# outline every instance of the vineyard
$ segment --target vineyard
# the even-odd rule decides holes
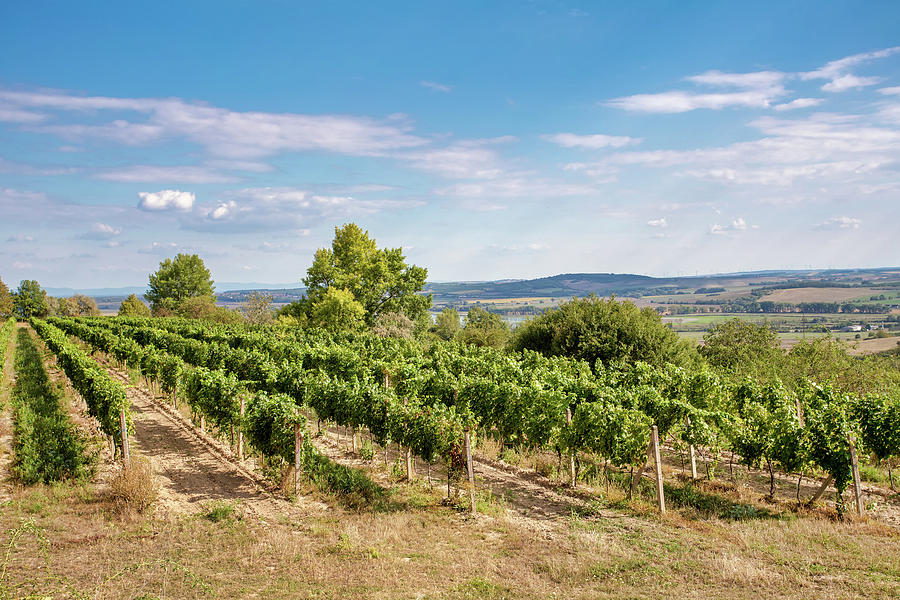
[[[639,584],[657,594],[695,589],[698,571],[723,586],[765,585],[784,592],[798,581],[798,593],[827,594],[834,586],[798,571],[820,562],[843,577],[867,577],[864,588],[876,596],[896,591],[896,534],[879,513],[888,491],[860,485],[860,469],[893,468],[898,458],[900,402],[889,394],[855,395],[808,380],[767,384],[731,380],[706,368],[596,363],[463,345],[266,326],[225,325],[180,318],[51,317],[4,325],[0,348],[14,350],[4,363],[16,379],[11,396],[13,475],[19,481],[92,478],[84,427],[74,427],[62,407],[89,417],[114,481],[141,471],[148,457],[165,483],[157,515],[130,525],[105,507],[92,515],[80,486],[39,488],[7,504],[8,566],[24,584],[0,576],[0,596],[20,597],[30,589],[56,590],[83,597],[135,597],[128,584],[171,590],[171,597],[247,596],[251,590],[270,589],[272,597],[315,596],[322,580],[341,597],[415,597],[423,586],[449,598],[549,597],[564,589],[571,596],[602,590],[614,595]],[[754,471],[760,495],[736,491],[735,470]],[[99,580],[82,559],[83,543],[106,556]],[[850,543],[866,559],[848,576],[843,562]],[[72,521],[72,534],[56,534],[51,524],[62,509]],[[551,469],[514,467],[510,463],[530,456]],[[841,579],[845,597],[852,597],[855,579]],[[29,571],[35,556],[45,556],[43,566]],[[359,580],[376,581],[371,591],[359,587]],[[770,546],[779,554],[758,554]]]
[[[175,404],[182,398],[198,422],[222,434],[239,431],[238,451],[243,458],[245,438],[250,453],[295,464],[301,439],[308,447],[307,417],[368,433],[379,446],[398,444],[406,453],[408,479],[413,477],[412,456],[463,471],[466,435],[495,439],[500,446],[539,449],[570,459],[570,485],[577,485],[579,466],[601,462],[605,467],[634,473],[632,489],[653,455],[649,448],[654,427],[662,441],[719,456],[727,449],[747,465],[767,467],[774,491],[775,473],[822,473],[826,478],[815,499],[832,483],[837,491],[837,510],[844,510],[843,494],[854,480],[856,456],[870,456],[889,465],[900,453],[900,399],[881,395],[856,396],[807,380],[794,391],[782,384],[727,383],[709,371],[635,364],[607,366],[525,352],[517,355],[441,342],[424,350],[415,341],[388,339],[366,334],[337,336],[269,330],[242,326],[218,326],[177,319],[52,318],[32,321],[37,331],[59,357],[61,365],[110,439],[122,440],[122,424],[129,423],[123,389],[102,372],[87,354],[97,350],[137,369]],[[857,512],[864,512],[857,478],[854,495]],[[84,351],[68,335],[88,345]]]

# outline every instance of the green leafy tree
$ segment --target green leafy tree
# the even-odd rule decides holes
[[[407,265],[401,248],[379,249],[367,232],[352,223],[335,229],[335,235],[331,248],[318,249],[303,281],[306,286],[308,302],[305,309],[311,314],[322,311],[318,307],[331,289],[342,290],[349,293],[354,301],[363,308],[363,317],[366,324],[373,327],[378,314],[393,312],[403,313],[415,322],[430,308],[431,296],[417,293],[423,290],[428,270],[414,265]],[[336,297],[332,295],[329,300],[333,303]]]
[[[643,361],[657,366],[666,363],[687,364],[694,361],[695,352],[689,343],[680,339],[677,334],[663,323],[658,313],[650,308],[641,309],[629,301],[618,301],[613,297],[607,299],[590,296],[583,298],[576,298],[525,323],[517,329],[511,343],[512,348],[518,350],[530,349],[549,356],[568,356],[585,360],[594,366],[599,359],[604,365],[619,361]]]
[[[699,350],[702,356],[714,367],[720,371],[741,378],[748,376],[764,381],[774,381],[782,371],[785,360],[784,354],[781,350],[776,332],[766,325],[759,325],[735,318],[716,325],[704,335],[703,343]]]
[[[214,304],[214,286],[209,271],[205,266],[203,260],[196,254],[191,255],[179,253],[174,259],[166,259],[160,263],[160,268],[149,276],[149,289],[144,296],[150,304],[154,314],[160,314],[165,311],[175,312],[184,300],[191,298],[205,297],[211,299]]]
[[[13,314],[14,308],[14,302],[13,295],[11,294],[9,289],[4,282],[0,278],[0,317],[7,318]]]
[[[130,294],[121,304],[118,313],[119,316],[141,317],[147,317],[151,315],[150,310],[145,303],[140,300],[135,294]]]
[[[42,317],[47,315],[49,311],[49,307],[47,299],[47,294],[36,280],[22,280],[15,295],[14,304],[15,310],[17,314],[25,318],[38,317]]]
[[[77,294],[68,299],[68,300],[74,307],[77,316],[98,316],[101,314],[94,298],[81,294]]]
[[[375,324],[373,328],[373,332],[382,337],[386,337],[404,339],[409,339],[413,337],[415,327],[415,323],[402,313],[391,312],[381,314],[376,317]]]
[[[249,296],[247,301],[241,309],[247,322],[253,324],[267,324],[272,322],[275,318],[275,314],[271,307],[271,303],[273,298],[270,294],[265,294],[261,292],[252,292]]]
[[[312,307],[311,319],[313,324],[324,328],[332,332],[354,330],[360,329],[364,326],[366,313],[364,307],[357,301],[349,290],[331,287],[321,296]]]
[[[435,333],[444,340],[452,340],[460,329],[460,315],[456,309],[446,308],[437,316],[434,328]]]
[[[465,326],[459,332],[457,337],[461,342],[478,346],[488,346],[496,348],[503,348],[509,337],[509,328],[499,315],[490,312],[479,306],[474,306],[468,310]]]

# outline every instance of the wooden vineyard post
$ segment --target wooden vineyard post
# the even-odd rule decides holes
[[[865,507],[863,503],[858,461],[855,446],[855,441],[853,437],[850,437],[849,442],[851,460],[852,474],[854,488],[854,492],[858,516],[865,516]]]
[[[575,455],[574,450],[570,455],[569,459],[570,459],[569,469],[570,473],[570,487],[575,488],[576,486],[577,477],[575,459]],[[568,427],[571,429],[572,423],[572,414],[571,407],[567,407],[566,412],[566,419]]]
[[[244,461],[243,426],[243,420],[244,420],[246,400],[244,395],[242,394],[240,398],[240,413],[241,421],[238,428],[238,439],[237,443],[238,457],[239,461]]]
[[[407,480],[411,482],[414,478],[414,468],[413,457],[412,453],[411,446],[407,446],[406,449],[405,456],[406,470]]]
[[[649,462],[652,456],[653,448],[652,438],[648,444],[646,461],[633,475],[630,489],[628,497],[632,498],[637,488],[638,483],[648,465]]]
[[[691,468],[691,479],[696,481],[697,477],[696,456],[694,444],[689,445]]]
[[[301,459],[301,455],[303,440],[302,425],[299,423],[295,423],[294,427],[295,443],[294,447],[295,461],[294,483],[295,487],[295,496],[299,497],[299,483]]]
[[[476,511],[475,488],[474,475],[473,459],[471,447],[471,437],[469,429],[465,429],[465,444],[467,468],[468,482],[470,501],[470,512],[474,514]]]
[[[819,500],[826,490],[828,486],[832,484],[834,480],[833,476],[829,475],[824,481],[813,497],[808,501],[808,505],[812,505]]]
[[[125,408],[123,407],[120,412],[120,423],[121,435],[123,458],[123,462],[126,468],[130,466],[130,455],[128,438],[127,423]]]
[[[177,393],[175,389],[173,389],[172,392],[172,400],[173,408],[177,410]]]
[[[659,509],[662,515],[666,513],[664,495],[662,469],[659,446],[658,433],[657,425],[652,426],[651,443],[653,447],[653,452],[655,463],[656,480],[657,490],[657,496]]]

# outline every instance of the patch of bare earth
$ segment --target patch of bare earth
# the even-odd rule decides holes
[[[266,485],[265,481],[253,473],[218,442],[197,429],[179,413],[158,399],[143,385],[131,385],[125,372],[105,363],[108,372],[116,379],[125,384],[134,426],[131,443],[136,450],[149,459],[160,486],[159,504],[167,510],[184,513],[198,513],[213,502],[222,501],[238,503],[242,511],[264,520],[294,518],[306,514],[311,510],[324,510],[326,505],[300,497],[297,504],[275,495]]]

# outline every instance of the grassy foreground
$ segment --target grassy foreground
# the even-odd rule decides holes
[[[17,490],[1,509],[0,597],[170,598],[614,598],[705,597],[732,598],[887,598],[900,596],[900,538],[896,530],[874,523],[835,522],[817,518],[737,520],[690,520],[675,512],[663,518],[629,508],[600,516],[562,518],[537,524],[503,516],[481,516],[473,520],[450,509],[436,506],[376,513],[348,511],[339,507],[311,508],[293,521],[265,522],[243,515],[240,504],[227,503],[211,506],[197,516],[122,513],[98,484],[70,483]]]

